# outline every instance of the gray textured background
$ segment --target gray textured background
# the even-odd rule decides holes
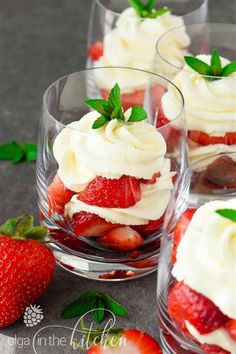
[[[23,142],[36,142],[38,121],[40,113],[42,93],[51,82],[67,73],[72,72],[84,67],[85,63],[85,40],[87,33],[87,23],[91,4],[91,0],[0,0],[0,144],[13,139]],[[0,353],[8,354],[17,353],[34,353],[32,346],[32,339],[37,329],[50,325],[57,325],[73,327],[76,320],[60,320],[59,315],[64,306],[87,289],[95,289],[107,291],[128,307],[130,315],[127,319],[118,319],[118,325],[138,327],[157,337],[155,296],[156,288],[156,274],[131,282],[119,284],[106,284],[85,280],[70,274],[58,268],[48,291],[38,302],[44,309],[45,318],[41,325],[33,329],[27,329],[20,320],[8,329],[0,331]],[[15,215],[19,215],[23,212],[32,213],[37,218],[35,183],[35,165],[25,164],[14,166],[7,162],[0,162],[0,222]],[[236,0],[210,0],[210,20],[235,23]],[[70,353],[74,352],[68,345],[71,333],[70,329],[45,329],[40,335],[47,337],[53,334],[58,337],[66,337],[67,347],[57,346],[57,340],[37,348],[37,354],[50,353]],[[20,349],[22,340],[26,341],[25,345]],[[15,338],[17,338],[17,345],[14,344]]]

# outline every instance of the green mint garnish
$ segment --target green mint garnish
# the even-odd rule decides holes
[[[216,211],[216,213],[234,222],[236,222],[236,210],[232,209],[220,209]]]
[[[34,220],[32,216],[25,214],[24,215],[17,217],[16,218],[7,220],[4,224],[0,226],[0,234],[7,235],[5,236],[10,236],[15,239],[25,240],[26,239],[34,239],[39,240],[44,238],[47,234],[47,228],[46,228],[42,226],[34,226]]]
[[[92,127],[93,129],[97,129],[107,124],[110,120],[116,119],[125,122],[125,118],[124,113],[122,106],[120,87],[117,83],[112,89],[108,100],[102,99],[89,99],[83,102],[101,114],[99,118],[97,118]],[[131,114],[127,122],[138,122],[147,119],[147,114],[144,109],[140,106],[134,106],[132,109]]]
[[[65,319],[77,317],[82,316],[88,312],[88,311],[93,310],[92,313],[94,319],[97,323],[101,323],[105,318],[105,310],[109,310],[115,315],[123,316],[127,316],[128,314],[127,310],[121,305],[113,299],[103,292],[92,291],[88,291],[83,294],[76,300],[71,303],[65,307],[61,314],[61,318]]]
[[[200,74],[203,75],[206,80],[212,81],[226,77],[230,75],[234,72],[236,72],[236,61],[232,62],[228,64],[222,68],[222,65],[220,57],[218,51],[215,49],[213,49],[211,55],[211,60],[210,65],[199,59],[195,57],[189,56],[185,56],[184,58],[187,65]]]
[[[37,157],[37,146],[34,144],[27,144],[29,143],[24,144],[20,144],[15,141],[14,141],[1,145],[0,146],[0,160],[7,160],[11,161],[16,164],[24,160],[31,162],[35,161]]]
[[[129,4],[134,8],[138,16],[142,18],[156,18],[166,13],[172,11],[167,7],[165,7],[157,9],[154,8],[156,1],[157,0],[148,0],[145,4],[140,0],[128,0]]]

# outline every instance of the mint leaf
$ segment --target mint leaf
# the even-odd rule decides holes
[[[103,301],[102,301],[99,297],[91,307],[92,311],[92,315],[95,321],[100,324],[104,319],[105,313],[105,306]]]
[[[96,300],[97,296],[97,292],[95,291],[88,291],[83,294],[76,300],[71,303],[65,307],[60,316],[64,319],[72,318],[84,315],[86,313],[91,309],[91,304]]]
[[[236,72],[236,61],[232,62],[228,64],[222,69],[221,76],[226,77],[230,75],[235,72]]]
[[[152,18],[156,18],[166,13],[171,11],[169,8],[165,7],[161,8],[160,8],[155,11],[151,13],[150,13],[148,17]]]
[[[216,211],[216,213],[234,222],[236,222],[236,210],[232,209],[220,209]]]
[[[216,76],[220,76],[221,74],[222,68],[221,64],[221,60],[218,51],[215,49],[213,49],[211,56],[211,75]]]
[[[128,122],[136,122],[141,121],[147,119],[147,114],[145,110],[140,106],[134,106],[132,109],[131,114],[128,120]]]
[[[152,12],[153,9],[156,2],[156,0],[149,0],[145,6],[144,5],[144,9],[149,13]]]
[[[118,84],[115,84],[115,85],[112,89],[110,93],[109,100],[108,99],[108,104],[113,108],[120,108],[121,106],[121,97],[120,88]]]
[[[104,116],[109,116],[110,113],[111,115],[112,109],[109,105],[107,101],[103,99],[88,99],[83,102],[95,110],[99,113]]]
[[[116,301],[103,292],[98,293],[103,300],[105,304],[106,309],[110,310],[113,314],[121,316],[126,316],[128,315],[128,311],[120,304]]]
[[[16,164],[17,163],[18,163],[23,159],[24,155],[24,151],[21,146],[17,142],[13,141],[11,142],[0,146],[0,160],[9,160]]]
[[[139,17],[142,17],[143,4],[142,3],[140,0],[128,0],[128,2],[130,5],[130,6],[134,8],[136,12]]]
[[[184,58],[187,65],[193,69],[195,71],[202,75],[207,75],[208,77],[211,73],[211,69],[209,65],[201,60],[197,58],[190,56],[185,56]]]
[[[33,144],[25,143],[27,144],[23,144],[22,147],[25,153],[25,157],[27,161],[32,162],[36,161],[37,157],[37,145]]]
[[[108,121],[108,119],[104,116],[100,116],[93,124],[92,129],[97,129],[101,127],[107,123]]]

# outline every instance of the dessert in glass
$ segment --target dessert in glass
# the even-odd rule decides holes
[[[170,29],[179,26],[181,29],[176,36],[169,37],[168,55],[176,57],[177,61],[183,58],[182,52],[185,52],[190,42],[189,38],[186,34],[183,17],[180,15],[176,15],[174,10],[180,10],[179,7],[184,3],[173,1],[157,3],[158,9],[155,5],[156,1],[149,0],[145,3],[139,0],[123,1],[96,0],[93,5],[90,22],[90,27],[88,41],[88,56],[87,67],[122,66],[131,67],[144,70],[149,70],[159,75],[160,69],[153,66],[153,60],[155,56],[155,48],[157,39]],[[136,77],[127,75],[126,82],[130,87],[129,94],[125,93],[127,101],[131,93],[131,102],[135,94],[138,104],[142,103],[144,93],[145,81],[142,76],[137,74]],[[205,2],[201,0],[199,1],[185,1],[185,12],[183,8],[181,14],[185,14],[186,9],[194,10],[204,4],[205,9]],[[110,81],[104,78],[101,88],[110,91]],[[171,80],[171,77],[162,72],[162,76],[166,77]],[[159,90],[163,89],[159,83]],[[117,80],[116,75],[113,79]]]
[[[192,204],[187,201],[187,191],[191,175],[190,171],[187,171],[183,179],[176,182],[176,188],[173,192],[171,201],[166,214],[165,226],[163,234],[158,272],[158,319],[160,327],[160,336],[162,345],[166,353],[185,354],[191,354],[195,353],[202,354],[236,354],[236,285],[235,281],[236,269],[236,198],[221,199],[204,203],[199,199]]]
[[[138,70],[130,68],[114,68],[89,69],[66,76],[52,84],[44,94],[42,117],[40,127],[37,172],[38,202],[42,223],[50,229],[50,238],[56,242],[53,246],[58,263],[67,269],[82,276],[94,279],[107,280],[131,279],[154,271],[157,266],[161,231],[165,212],[175,180],[187,167],[186,146],[186,136],[183,109],[183,98],[178,89],[179,101],[179,110],[176,120],[158,129],[154,125],[158,105],[161,100],[161,95],[158,102],[154,89],[156,82],[156,75],[148,72],[142,72],[146,77],[146,92],[142,106],[134,105],[130,108],[124,108],[119,87],[125,84],[121,80],[131,71],[138,74]],[[106,100],[101,97],[100,87],[96,85],[95,77],[112,75],[113,70],[121,78],[113,86]],[[166,79],[159,77],[161,81]]]

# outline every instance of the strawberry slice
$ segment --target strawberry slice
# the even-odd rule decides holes
[[[231,353],[218,346],[214,345],[203,344],[205,345],[201,345],[201,347],[204,352],[204,353],[209,354],[229,354]]]
[[[226,329],[231,337],[236,341],[236,320],[231,320],[227,322],[225,326]]]
[[[65,205],[71,200],[72,196],[76,193],[66,188],[62,181],[61,180],[58,175],[56,175],[52,183],[48,188],[47,194],[47,198],[49,207],[49,211],[48,213],[50,217],[53,213],[63,214]]]
[[[174,231],[174,241],[172,255],[172,263],[175,263],[176,261],[176,255],[178,246],[184,235],[193,216],[196,211],[196,209],[187,209],[181,216],[179,220],[176,224]]]
[[[177,282],[171,290],[169,294],[168,301],[168,310],[170,314],[177,323],[183,321],[189,321],[201,334],[205,334],[213,331],[219,328],[224,325],[228,321],[228,317],[224,315],[214,303],[203,295],[193,290],[182,282]]]
[[[91,59],[92,61],[96,61],[100,59],[100,58],[103,54],[104,49],[103,48],[103,43],[100,41],[98,41],[96,42],[88,48],[87,53],[87,54]]]
[[[162,128],[161,132],[166,142],[167,146],[167,151],[169,152],[173,152],[176,147],[178,146],[179,142],[179,140],[183,134],[180,130],[175,129],[172,125],[166,125],[171,122],[170,121],[165,115],[161,106],[158,109],[158,113],[156,123],[156,127],[158,128]]]
[[[218,158],[217,158],[213,163],[208,166],[204,174],[204,179],[216,185],[221,186],[226,186],[229,188],[235,188],[236,186],[236,163],[233,159],[228,156],[222,156]]]
[[[157,173],[154,173],[151,179],[140,179],[140,182],[144,184],[155,184],[157,180],[161,175],[160,176],[160,172],[155,172]]]
[[[101,236],[113,229],[121,225],[108,222],[104,219],[94,214],[85,212],[86,211],[82,211],[72,216],[74,217],[70,220],[74,233],[78,236],[90,237],[95,236]]]
[[[219,144],[232,145],[236,144],[236,134],[235,132],[231,132],[227,133],[223,136],[211,136],[204,132],[198,131],[190,131],[192,130],[188,131],[188,138],[193,141],[200,145],[204,146],[211,145]]]
[[[137,232],[130,227],[128,226],[122,226],[124,227],[119,227],[112,230],[107,234],[98,239],[100,240],[99,241],[104,244],[108,247],[114,249],[122,251],[127,251],[135,249],[139,247],[144,243],[143,239],[138,232]]]
[[[119,340],[115,340],[112,342],[116,343],[116,346],[113,345],[104,347],[102,345],[94,346],[87,351],[87,354],[161,354],[162,350],[156,341],[150,336],[146,333],[140,331],[136,329],[128,329],[124,330]]]
[[[124,175],[118,179],[109,179],[99,176],[98,176],[89,183],[85,190],[80,193],[77,198],[81,201],[87,204],[101,207],[112,208],[126,208],[130,207],[134,205],[141,200],[141,191],[140,184],[139,180],[134,177]]]
[[[162,226],[164,222],[164,219],[165,215],[163,215],[160,219],[154,220],[150,220],[148,224],[144,225],[133,226],[133,228],[143,236],[148,236],[158,231]]]
[[[144,102],[145,94],[145,90],[141,89],[143,90],[137,90],[131,93],[122,93],[121,98],[122,102],[122,106],[124,110],[125,111],[130,108],[136,105],[138,105],[143,106]],[[165,88],[159,85],[156,85],[156,86],[152,88],[152,105],[154,110],[155,110],[161,100],[161,98],[165,92]],[[101,90],[101,95],[104,99],[108,99],[111,91],[104,89]]]

